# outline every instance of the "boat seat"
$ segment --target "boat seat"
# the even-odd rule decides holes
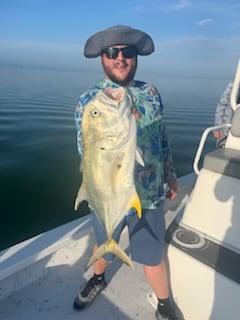
[[[232,177],[240,179],[240,151],[238,150],[233,149],[229,148],[221,148],[223,149],[218,149],[214,151],[207,154],[204,159],[203,166],[205,169],[218,173]]]
[[[228,139],[227,137],[226,147],[221,149],[216,150],[207,154],[204,159],[203,164],[203,168],[207,169],[214,172],[224,175],[240,179],[240,106],[235,111],[233,117],[229,134]]]

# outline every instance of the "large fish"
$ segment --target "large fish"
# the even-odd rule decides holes
[[[75,211],[82,200],[87,200],[89,204],[101,222],[106,231],[107,239],[96,251],[91,257],[87,265],[87,269],[98,259],[106,253],[112,253],[118,257],[133,269],[133,264],[131,260],[116,242],[112,239],[112,235],[117,225],[124,216],[131,208],[135,208],[139,218],[141,217],[142,211],[140,200],[135,188],[134,177],[134,169],[136,159],[141,165],[145,165],[136,146],[136,120],[131,110],[132,104],[132,99],[126,88],[121,87],[116,89],[110,88],[101,91],[85,106],[82,121],[82,137],[84,153],[81,162],[82,182],[75,201]]]

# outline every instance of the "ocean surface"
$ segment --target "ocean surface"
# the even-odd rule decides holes
[[[80,217],[88,213],[86,204],[82,204],[77,212],[73,212],[73,204],[80,184],[79,165],[79,158],[76,145],[76,132],[74,120],[74,112],[78,97],[84,90],[94,85],[96,81],[102,78],[102,74],[92,72],[6,68],[0,68],[0,215],[1,219],[0,228],[0,250],[42,232]],[[165,118],[171,143],[178,176],[191,172],[193,160],[202,132],[205,127],[213,125],[216,105],[229,79],[201,78],[195,78],[179,76],[169,77],[156,73],[155,75],[137,74],[137,79],[151,82],[159,89],[165,106]],[[215,146],[215,140],[210,136],[204,153]]]

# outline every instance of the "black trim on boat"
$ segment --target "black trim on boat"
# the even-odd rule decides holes
[[[193,257],[214,269],[218,272],[238,283],[240,283],[240,254],[221,245],[216,243],[200,234],[188,229],[173,222],[169,227],[167,231],[166,238],[167,243],[168,243],[183,251],[187,254]]]

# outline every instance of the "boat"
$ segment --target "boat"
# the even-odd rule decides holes
[[[234,112],[231,124],[225,124],[229,129],[225,147],[211,151],[204,156],[202,167],[199,170],[199,162],[209,133],[224,126],[220,125],[207,128],[202,135],[194,161],[193,166],[196,177],[194,187],[183,210],[179,213],[179,217],[172,222],[167,231],[168,255],[172,290],[176,300],[187,320],[202,320],[235,319],[239,318],[240,310],[239,298],[240,294],[240,106],[239,102],[240,82],[240,62],[239,60],[231,95],[231,104]],[[156,297],[150,291],[148,298],[152,305],[157,305]]]
[[[179,178],[180,192],[174,200],[166,200],[164,209],[167,228],[166,245],[169,267],[170,281],[174,298],[185,315],[185,320],[205,320],[236,319],[240,311],[240,231],[240,124],[240,106],[237,101],[240,84],[240,60],[235,75],[231,99],[234,114],[231,124],[226,124],[230,129],[225,148],[213,150],[204,156],[202,168],[199,164],[208,134],[221,126],[212,126],[204,130],[194,160],[192,172]],[[91,214],[83,217],[19,243],[0,252],[0,320],[7,320],[54,320],[72,320],[81,318],[85,320],[138,320],[153,319],[157,300],[144,278],[142,266],[136,263],[134,271],[117,259],[112,261],[106,273],[107,287],[97,298],[93,305],[83,312],[78,312],[71,307],[81,284],[91,276],[92,270],[85,270],[95,238],[91,224]],[[120,244],[128,254],[129,252],[127,232],[123,232]]]

